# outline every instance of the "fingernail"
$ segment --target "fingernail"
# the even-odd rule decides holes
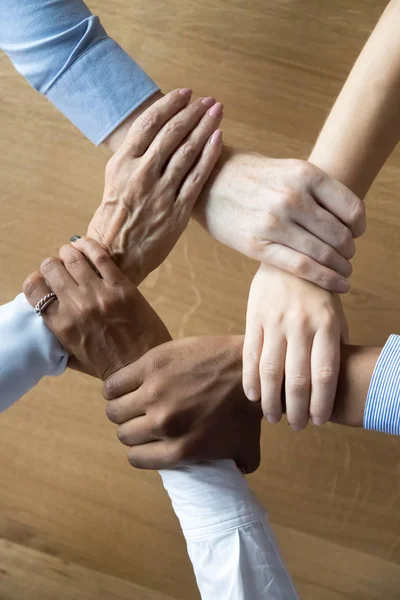
[[[216,117],[218,117],[222,115],[223,107],[222,103],[218,102],[217,103],[213,105],[208,114],[211,116]]]
[[[179,94],[186,97],[190,96],[192,94],[192,90],[188,88],[183,88],[179,90]]]
[[[265,415],[269,423],[273,424],[277,424],[279,422],[279,418],[275,415],[271,414],[266,414],[268,415]]]
[[[68,239],[72,242],[76,242],[79,238],[80,240],[82,236],[76,235],[72,236]]]
[[[304,427],[303,425],[297,424],[293,423],[295,424],[290,424],[292,430],[296,432],[300,431],[305,428]]]
[[[256,388],[249,388],[246,395],[247,395],[247,398],[251,401],[258,401],[260,398],[260,394],[257,390]],[[216,132],[217,133],[216,131],[214,134],[214,136]]]
[[[220,130],[216,130],[211,137],[210,142],[210,143],[214,145],[218,145],[221,143],[222,139],[222,131]],[[258,396],[257,401],[259,398]]]
[[[202,99],[201,103],[207,107],[209,107],[209,108],[214,105],[216,101],[215,98],[211,97],[206,97]]]
[[[346,280],[340,280],[337,285],[337,289],[338,293],[347,293],[350,289],[350,283]]]
[[[313,416],[312,421],[315,426],[320,426],[324,425],[325,421],[322,418],[318,417],[314,417]]]

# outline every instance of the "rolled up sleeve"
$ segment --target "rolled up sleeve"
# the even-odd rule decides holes
[[[131,112],[160,89],[141,68],[115,41],[109,38],[98,17],[93,15],[81,0],[3,0],[0,4],[0,47],[9,57],[15,67],[37,91],[46,96],[88,139],[98,146]]]

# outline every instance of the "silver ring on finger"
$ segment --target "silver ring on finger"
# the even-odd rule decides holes
[[[55,300],[57,300],[57,296],[54,292],[50,292],[50,293],[46,295],[39,301],[35,307],[35,312],[38,317],[42,317],[42,314],[51,303]]]

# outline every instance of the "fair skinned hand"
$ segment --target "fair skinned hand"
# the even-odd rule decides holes
[[[223,117],[223,105],[210,97],[197,100],[190,104],[191,90],[184,89],[173,91],[153,104],[138,117],[131,127],[123,144],[107,164],[103,199],[88,228],[87,236],[99,241],[127,276],[137,285],[153,270],[164,261],[187,225],[194,205],[216,163],[222,148],[222,134],[218,127]]]
[[[58,297],[43,313],[42,318],[67,351],[74,357],[69,365],[104,380],[112,373],[140,357],[152,347],[165,342],[171,339],[166,327],[137,289],[115,264],[104,249],[94,240],[82,238],[72,245],[63,246],[60,250],[59,257],[48,258],[42,264],[39,272],[32,273],[24,282],[23,290],[32,307],[52,290]],[[86,258],[90,260],[102,276],[101,279],[89,265]]]
[[[128,458],[133,467],[145,469],[160,469],[178,466],[183,463],[224,458],[234,459],[243,472],[252,472],[258,468],[260,460],[260,425],[262,415],[259,404],[251,403],[245,398],[241,384],[241,358],[243,336],[189,338],[164,344],[150,351],[138,361],[122,369],[109,378],[104,385],[104,396],[110,401],[107,406],[107,415],[112,422],[118,424],[117,434],[120,441],[129,447]]]
[[[317,426],[329,420],[333,409],[340,366],[340,340],[347,342],[347,323],[338,297],[310,283],[270,266],[261,265],[252,282],[248,303],[245,340],[243,351],[243,387],[249,400],[261,400],[263,412],[271,423],[277,423],[282,417],[282,387],[285,387],[287,421],[295,431],[300,430],[306,426],[310,417]]]
[[[347,280],[352,270],[349,260],[354,256],[355,248],[353,238],[361,235],[365,230],[365,208],[363,202],[345,186],[331,178],[316,166],[306,161],[291,159],[275,159],[253,153],[224,148],[220,161],[195,208],[195,217],[214,238],[247,256],[260,262],[280,268],[330,291],[340,293],[348,292],[350,286]]]

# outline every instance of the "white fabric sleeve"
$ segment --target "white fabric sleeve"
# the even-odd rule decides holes
[[[202,600],[299,600],[295,587],[285,567],[265,511],[250,490],[245,479],[232,460],[221,460],[160,472],[164,486],[170,496],[174,510],[180,522],[186,541]]]
[[[37,316],[23,294],[19,294],[15,300],[0,307],[0,411],[4,410],[21,397],[38,383],[43,376],[50,375],[61,375],[67,367],[68,355],[52,332],[48,329],[43,320]]]

